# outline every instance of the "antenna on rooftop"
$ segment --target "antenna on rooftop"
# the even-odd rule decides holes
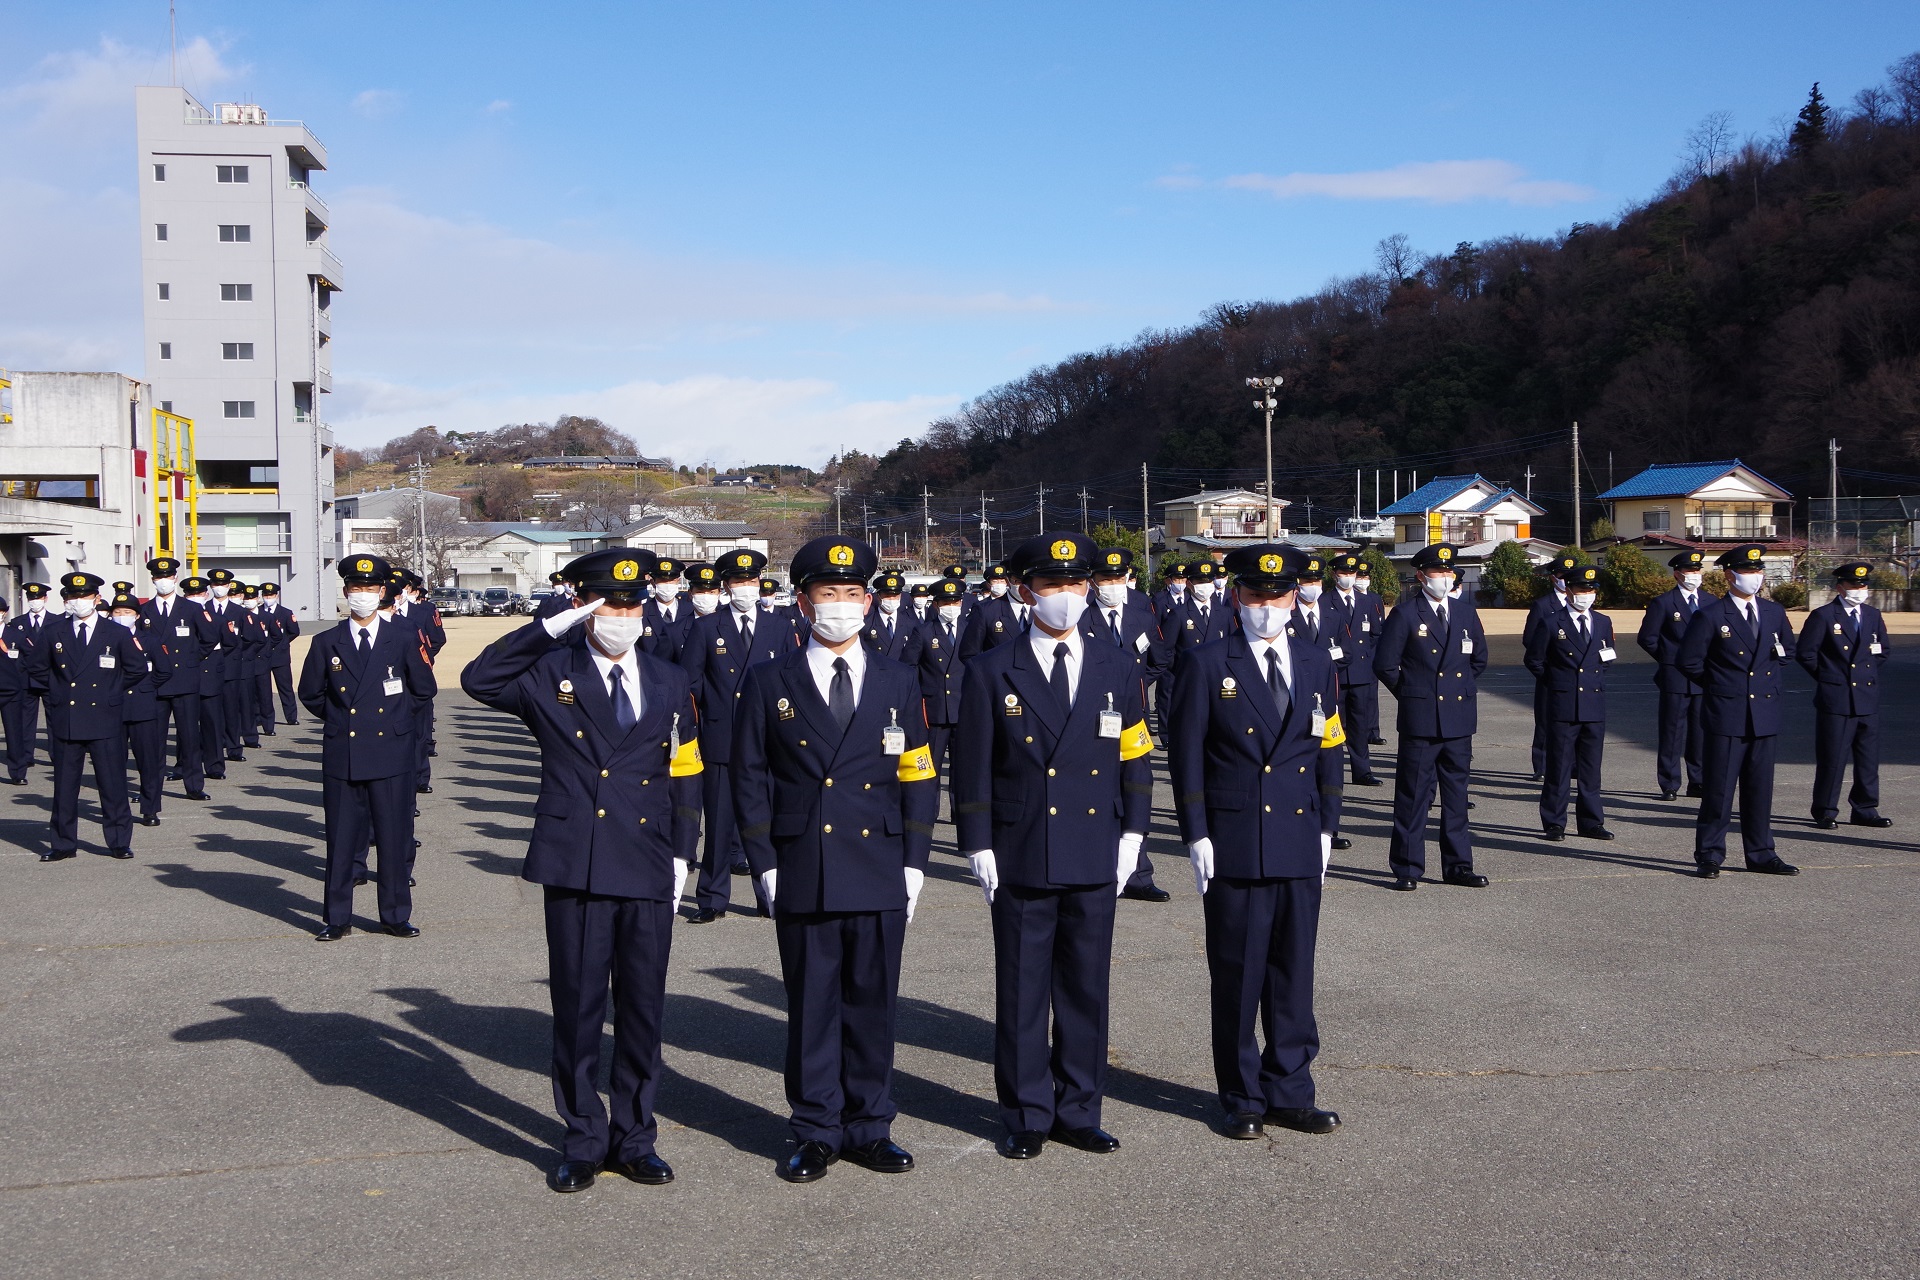
[[[177,25],[176,0],[169,0],[170,77],[172,87],[179,87],[177,63]]]

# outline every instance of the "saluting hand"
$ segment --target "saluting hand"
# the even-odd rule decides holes
[[[552,638],[558,639],[601,607],[605,600],[598,598],[591,602],[552,616],[542,621],[542,625]]]

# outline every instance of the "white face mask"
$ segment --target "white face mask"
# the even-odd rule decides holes
[[[727,595],[735,611],[743,613],[750,611],[759,600],[759,591],[757,585],[747,584],[727,588]]]
[[[673,603],[681,593],[684,584],[677,581],[670,582],[657,582],[652,585],[652,592],[656,600],[662,603]]]
[[[1244,604],[1238,607],[1243,628],[1258,639],[1271,641],[1282,634],[1291,610],[1277,605],[1250,605]]]
[[[215,599],[225,599],[230,591],[230,587],[216,584],[211,586],[211,593]]]
[[[640,637],[645,626],[645,619],[641,617],[620,617],[597,613],[589,615],[588,619],[593,641],[604,654],[617,659],[631,650],[635,641]]]
[[[93,615],[97,606],[97,600],[89,597],[71,599],[66,602],[67,612],[75,618],[83,620]]]
[[[1336,588],[1343,592],[1350,592],[1355,588],[1356,580],[1353,575],[1342,575],[1336,574],[1335,579]]]
[[[379,591],[352,591],[346,593],[346,599],[350,613],[356,618],[363,619],[370,617],[378,610],[382,596]]]
[[[1126,603],[1128,595],[1128,588],[1125,582],[1119,583],[1104,583],[1097,585],[1095,589],[1102,607],[1106,609],[1118,609]]]
[[[1370,577],[1360,576],[1356,576],[1354,580],[1355,589],[1359,591],[1366,592],[1370,591]]]
[[[28,602],[27,607],[28,612],[33,615],[41,615],[45,613],[46,609],[46,601],[43,599],[33,599]]]
[[[1214,592],[1215,584],[1211,582],[1194,583],[1190,588],[1191,594],[1202,603],[1209,601]]]
[[[1301,602],[1307,604],[1317,603],[1322,593],[1324,584],[1320,582],[1301,582],[1298,587],[1298,595]]]
[[[156,594],[166,596],[174,594],[177,588],[177,579],[170,577],[166,578],[157,578],[152,581]]]
[[[1453,575],[1449,574],[1422,576],[1421,585],[1426,594],[1435,601],[1442,600],[1448,596],[1453,586]]]
[[[1688,591],[1698,591],[1702,584],[1703,574],[1699,572],[1687,572],[1680,574],[1679,579],[1682,588]]]
[[[959,603],[944,604],[937,607],[944,623],[951,624],[956,622],[960,614],[962,607]]]
[[[990,595],[997,597],[1002,597],[1006,595],[1008,590],[1008,584],[1002,580],[994,580],[989,583],[988,588]]]
[[[131,632],[135,630],[138,622],[138,614],[121,615],[116,613],[111,615],[114,622],[118,623]]]
[[[1068,590],[1063,590],[1045,595],[1038,595],[1030,602],[1034,618],[1043,626],[1052,632],[1065,632],[1077,625],[1087,606],[1087,599],[1083,594]]]
[[[1764,572],[1754,573],[1734,573],[1730,575],[1730,580],[1735,590],[1746,596],[1756,596],[1764,582]]]
[[[1870,594],[1870,588],[1849,588],[1841,592],[1842,598],[1847,604],[1858,605],[1866,603]]]
[[[895,614],[899,611],[901,600],[899,596],[880,596],[879,608],[882,613],[890,615]]]
[[[714,612],[718,606],[721,598],[717,591],[693,592],[689,598],[697,615],[703,616]]]
[[[830,601],[812,604],[812,631],[826,644],[833,645],[847,641],[859,633],[864,622],[865,609],[861,603],[852,601]]]
[[[1597,593],[1593,592],[1578,592],[1569,594],[1569,602],[1575,612],[1585,612],[1591,609],[1595,602]]]

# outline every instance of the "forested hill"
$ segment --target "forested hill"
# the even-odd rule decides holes
[[[1219,304],[1195,326],[1068,359],[989,392],[882,457],[867,488],[904,499],[925,485],[948,492],[1110,476],[1143,463],[1190,472],[1260,466],[1263,434],[1245,377],[1284,374],[1274,435],[1280,496],[1350,506],[1353,467],[1507,443],[1459,466],[1514,480],[1528,463],[1568,488],[1567,423],[1579,419],[1588,478],[1604,482],[1607,450],[1621,479],[1647,462],[1741,456],[1801,495],[1826,492],[1827,438],[1839,437],[1847,465],[1890,475],[1851,482],[1851,492],[1919,490],[1920,428],[1920,53],[1891,67],[1889,84],[1836,109],[1814,92],[1787,136],[1733,146],[1722,115],[1689,138],[1690,160],[1663,192],[1610,224],[1575,225],[1558,240],[1498,239],[1422,259],[1398,236],[1380,246],[1379,268],[1297,301]]]

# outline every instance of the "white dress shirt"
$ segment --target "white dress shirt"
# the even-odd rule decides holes
[[[823,702],[831,707],[831,686],[835,675],[834,662],[841,657],[845,659],[852,688],[854,705],[857,709],[862,690],[868,657],[863,646],[857,641],[849,646],[845,654],[837,654],[819,640],[817,635],[809,638],[806,655],[810,671]]]
[[[360,647],[360,630],[365,629],[368,633],[369,648],[377,644],[379,632],[384,620],[377,610],[373,615],[364,620],[349,617],[347,621],[350,628],[348,639],[350,647],[357,653]]]
[[[1054,649],[1062,643],[1069,648],[1065,659],[1070,697],[1077,698],[1078,682],[1083,660],[1082,635],[1077,627],[1072,629],[1064,637],[1054,637],[1037,625],[1029,629],[1029,641],[1040,664],[1043,680],[1051,682],[1055,660]]]
[[[637,719],[643,712],[644,700],[639,677],[635,650],[631,648],[618,660],[608,658],[590,642],[587,647],[603,684],[611,700],[613,689],[611,672],[616,666],[620,669],[625,690]]]
[[[1291,660],[1290,646],[1284,633],[1272,640],[1262,640],[1247,633],[1249,649],[1264,679],[1268,670],[1267,655],[1270,651],[1276,655],[1291,698],[1296,685]]]

